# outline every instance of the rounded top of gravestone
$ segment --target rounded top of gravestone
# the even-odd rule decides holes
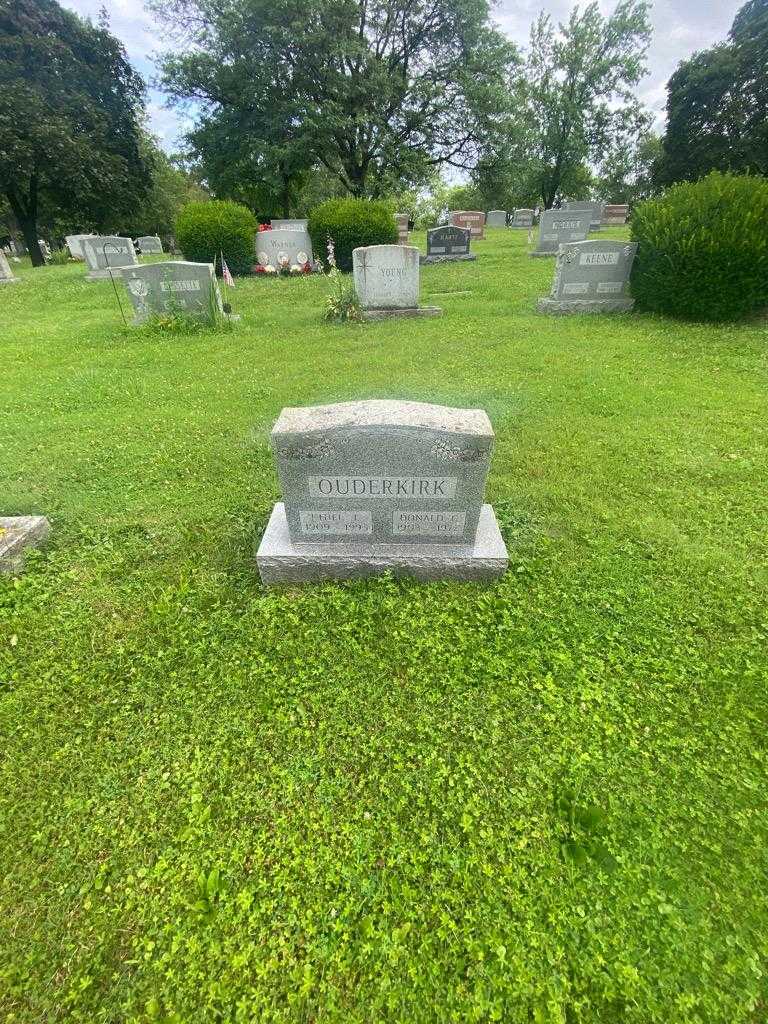
[[[463,409],[410,401],[388,400],[364,400],[317,406],[284,408],[273,428],[271,435],[303,433],[341,428],[395,427],[428,429],[493,438],[493,429],[485,411],[480,409]]]

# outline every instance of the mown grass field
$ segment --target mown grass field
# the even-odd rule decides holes
[[[0,514],[45,513],[54,526],[53,540],[18,580],[0,579],[0,1019],[8,1023],[239,1024],[246,1022],[500,1022],[522,1024],[759,1024],[768,1018],[766,727],[768,668],[768,323],[712,327],[641,315],[547,320],[533,311],[551,282],[552,262],[526,258],[525,232],[495,231],[475,246],[478,262],[422,270],[422,301],[444,307],[442,319],[334,327],[321,322],[323,279],[239,281],[228,297],[243,319],[229,333],[163,334],[123,328],[110,283],[85,283],[83,267],[20,268],[21,284],[0,288]],[[510,551],[510,571],[492,588],[379,580],[264,593],[255,572],[254,549],[279,492],[267,435],[282,406],[393,396],[488,410],[498,436],[488,488]]]

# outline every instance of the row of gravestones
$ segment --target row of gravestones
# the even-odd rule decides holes
[[[507,551],[492,507],[483,501],[494,435],[487,413],[478,409],[457,409],[416,402],[373,400],[324,406],[283,409],[270,436],[284,500],[275,504],[255,559],[264,585],[293,584],[328,579],[360,578],[384,572],[411,576],[424,581],[447,579],[490,582],[503,574],[509,564]],[[41,544],[51,532],[48,521],[42,516],[0,517],[0,572],[20,572],[25,548]]]
[[[603,226],[620,226],[626,224],[629,213],[629,206],[625,204],[610,204],[572,201],[566,203],[558,210],[546,211],[553,213],[560,214],[564,212],[575,213],[591,212],[590,231],[598,230]],[[534,211],[529,209],[518,209],[509,216],[505,210],[490,210],[486,216],[485,223],[490,227],[503,227],[507,226],[521,228],[532,227],[534,220]]]

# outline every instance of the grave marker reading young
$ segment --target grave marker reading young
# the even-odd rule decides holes
[[[482,503],[494,436],[488,417],[482,410],[461,410],[414,402],[365,401],[326,406],[283,409],[271,436],[284,501],[276,505],[256,559],[264,583],[297,582],[319,579],[355,577],[390,571],[428,579],[493,579],[505,570],[508,556],[491,507]]]
[[[419,307],[419,251],[415,247],[396,244],[360,247],[353,250],[353,279],[357,296],[366,319],[383,319],[399,316],[432,316],[441,314],[439,307]]]
[[[540,313],[561,314],[628,311],[634,307],[634,300],[628,295],[628,282],[638,243],[589,240],[561,246],[558,254],[552,290],[549,297],[538,300],[537,307]]]

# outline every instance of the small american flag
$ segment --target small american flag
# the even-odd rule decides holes
[[[223,256],[223,252],[220,252],[220,256],[222,273],[222,279],[227,286],[234,288],[235,284],[233,277]]]

